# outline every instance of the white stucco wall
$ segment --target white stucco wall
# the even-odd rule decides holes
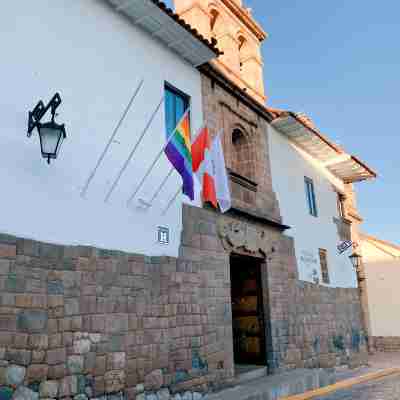
[[[287,137],[268,125],[268,137],[272,176],[273,188],[278,197],[283,223],[291,227],[287,234],[294,237],[299,276],[300,280],[313,282],[313,275],[317,276],[323,285],[319,257],[319,248],[326,249],[328,254],[328,265],[330,281],[329,287],[357,287],[357,281],[355,272],[348,257],[351,253],[351,248],[339,256],[336,246],[340,243],[336,225],[333,221],[333,217],[338,217],[337,202],[337,195],[332,185],[343,191],[343,183],[332,175],[315,160],[303,151],[292,144]],[[310,216],[306,199],[304,179],[305,175],[313,180],[318,213],[318,217]]]
[[[1,207],[0,232],[56,243],[89,245],[155,255],[177,255],[181,229],[181,197],[163,218],[160,212],[177,191],[181,181],[175,173],[152,208],[146,212],[126,208],[126,201],[165,141],[164,107],[159,113],[134,159],[123,176],[109,203],[102,201],[157,104],[163,95],[165,80],[192,97],[192,130],[198,129],[202,122],[200,74],[175,54],[99,0],[62,1],[38,0],[21,3],[12,1],[3,3],[0,15],[0,47],[2,51],[0,67],[0,155]],[[41,157],[37,130],[29,140],[26,136],[28,111],[32,109],[41,98],[46,104],[58,90],[63,102],[58,111],[57,122],[66,124],[67,136],[58,158],[49,165]],[[143,77],[144,85],[88,190],[86,198],[80,198],[80,191],[90,174],[139,82]],[[150,197],[169,170],[170,165],[164,155],[138,197]],[[156,244],[156,230],[159,224],[171,228],[171,242],[168,247]]]
[[[362,240],[361,246],[366,276],[366,283],[368,300],[371,331],[371,336],[391,336],[400,337],[400,318],[398,317],[400,308],[400,294],[399,290],[400,276],[400,250],[397,257],[386,252],[378,248],[368,241]]]

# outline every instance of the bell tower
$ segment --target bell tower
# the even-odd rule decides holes
[[[266,97],[264,92],[263,65],[261,50],[261,43],[268,36],[251,15],[251,9],[243,7],[242,0],[174,0],[177,13],[188,23],[208,39],[215,38],[217,42],[217,46],[224,54],[212,63],[218,68],[230,79],[241,88],[246,90],[248,94],[261,103],[265,103]]]

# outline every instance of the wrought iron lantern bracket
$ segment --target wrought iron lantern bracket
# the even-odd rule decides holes
[[[56,93],[46,106],[44,104],[42,100],[39,101],[33,110],[29,112],[27,137],[31,137],[33,130],[39,126],[41,120],[46,113],[51,107],[52,120],[53,122],[56,113],[56,109],[58,108],[62,101],[59,93]]]

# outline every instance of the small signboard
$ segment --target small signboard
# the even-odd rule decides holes
[[[351,247],[353,244],[354,243],[350,240],[346,240],[346,241],[341,242],[337,247],[339,254],[341,254]]]

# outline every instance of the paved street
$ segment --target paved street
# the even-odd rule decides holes
[[[400,400],[400,375],[395,376],[363,384],[357,385],[349,389],[341,390],[326,396],[316,398],[313,400]]]

